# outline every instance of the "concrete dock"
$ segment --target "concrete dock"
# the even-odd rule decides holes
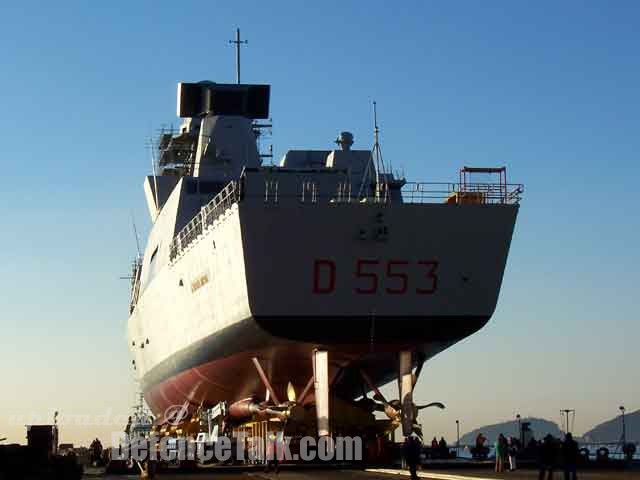
[[[179,474],[167,473],[159,474],[155,478],[159,480],[200,480],[204,479],[229,480],[277,480],[399,480],[410,479],[407,471],[388,469],[358,470],[329,470],[325,469],[315,470],[308,469],[298,470],[291,470],[285,469],[277,475],[273,473],[263,473],[259,471],[229,472],[206,472],[190,474]],[[496,474],[488,470],[466,471],[419,471],[419,478],[427,480],[475,480],[516,479],[521,480],[538,479],[538,471],[530,470],[525,470]],[[581,480],[640,480],[640,471],[615,471],[593,470],[579,473],[578,475]],[[131,480],[139,478],[138,476],[104,476],[98,471],[89,470],[83,478],[88,479],[123,480]],[[562,472],[555,473],[555,479],[559,480],[563,478]]]

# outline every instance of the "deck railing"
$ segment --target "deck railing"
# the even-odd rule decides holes
[[[452,204],[474,204],[511,205],[519,203],[524,190],[523,185],[519,184],[489,183],[466,183],[408,182],[401,187],[402,203],[417,204],[441,203]],[[353,196],[351,185],[345,182],[338,183],[335,190],[322,192],[315,181],[303,181],[299,194],[293,195],[283,195],[278,188],[278,180],[268,179],[265,183],[264,195],[255,195],[251,198],[260,199],[266,203],[278,203],[293,200],[306,204],[331,203],[353,203],[390,205],[401,202],[397,195],[382,188],[377,196],[361,197]],[[174,238],[170,247],[170,261],[178,256],[219,217],[234,204],[247,197],[241,193],[241,181],[232,181],[208,203],[200,211]]]
[[[450,183],[428,182],[408,182],[402,188],[402,197],[404,203],[450,203],[467,204],[471,203],[486,204],[519,204],[524,190],[523,184],[479,183]]]
[[[239,182],[232,181],[208,203],[202,209],[176,236],[173,240],[170,247],[170,261],[175,258],[209,226],[213,225],[214,221],[218,219],[229,207],[240,200],[240,193]]]

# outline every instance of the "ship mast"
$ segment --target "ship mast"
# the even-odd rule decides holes
[[[229,40],[229,44],[235,44],[236,54],[236,72],[237,84],[241,84],[240,77],[240,49],[242,44],[248,44],[248,40],[241,40],[240,31],[239,27],[236,30],[236,36],[235,40]]]
[[[375,182],[375,198],[378,202],[382,201],[386,202],[388,199],[388,185],[387,174],[382,156],[379,140],[379,128],[377,120],[377,105],[376,101],[373,101],[374,131],[374,145],[372,155],[375,160],[376,177]],[[380,198],[382,193],[384,193],[384,198]],[[381,185],[381,173],[383,182]]]

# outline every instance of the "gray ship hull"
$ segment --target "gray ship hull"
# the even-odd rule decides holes
[[[329,351],[334,392],[349,398],[362,393],[362,379],[354,372],[363,367],[377,386],[397,377],[397,351],[405,349],[421,352],[425,360],[481,328],[491,316],[496,306],[518,208],[517,204],[380,204],[351,202],[302,202],[293,198],[268,199],[248,195],[234,203],[175,257],[157,269],[152,279],[147,279],[129,323],[129,338],[148,404],[157,416],[175,404],[207,405],[254,396],[262,398],[265,390],[250,359],[258,356],[275,389],[283,396],[290,381],[299,393],[312,375],[311,352],[318,347]],[[169,198],[153,230],[163,228],[162,216],[176,217],[179,201]],[[155,255],[171,255],[167,245],[161,242]],[[153,255],[154,235],[152,231],[147,255]],[[181,196],[179,185],[171,196]]]

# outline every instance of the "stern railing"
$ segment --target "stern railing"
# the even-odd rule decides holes
[[[363,197],[352,196],[352,185],[348,182],[340,182],[330,191],[322,192],[314,181],[303,181],[300,193],[295,195],[284,195],[278,190],[279,182],[275,179],[266,179],[264,194],[251,196],[256,199],[260,199],[265,203],[279,203],[285,201],[296,200],[300,203],[310,204],[327,203],[349,203],[391,205],[400,203],[411,204],[446,204],[461,205],[465,204],[494,205],[518,205],[525,189],[522,184],[484,183],[407,182],[400,189],[401,196],[390,194],[383,191],[383,195]],[[247,196],[241,191],[242,180],[231,182],[209,202],[201,210],[174,238],[170,246],[170,260],[172,261],[177,257],[230,207]]]
[[[403,203],[438,203],[461,204],[519,204],[525,187],[521,184],[485,183],[455,183],[433,182],[408,182],[401,188]]]

